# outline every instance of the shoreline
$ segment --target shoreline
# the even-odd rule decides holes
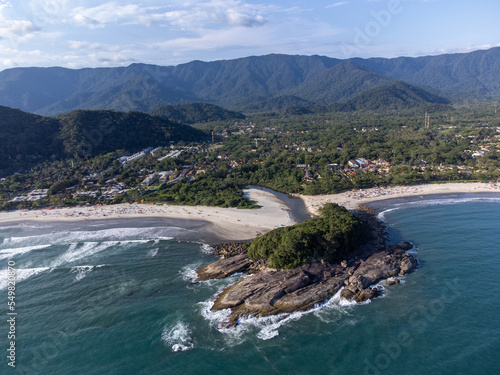
[[[0,212],[0,224],[26,222],[49,223],[72,223],[84,226],[92,222],[124,220],[149,221],[156,219],[174,226],[182,226],[187,229],[194,229],[201,233],[191,236],[187,235],[182,239],[191,241],[202,239],[206,242],[251,240],[260,233],[264,233],[281,226],[287,226],[296,224],[287,205],[270,192],[258,189],[245,189],[245,193],[247,197],[262,207],[258,209],[246,209],[194,206],[184,206],[141,204],[129,204],[107,205],[31,210],[7,212]]]
[[[221,242],[244,241],[255,238],[259,233],[266,233],[278,227],[292,225],[297,222],[294,218],[294,212],[290,209],[284,196],[273,194],[270,190],[253,187],[244,191],[247,197],[262,207],[258,209],[243,209],[195,206],[174,206],[168,205],[134,204],[105,205],[37,210],[5,212],[0,212],[0,224],[19,223],[64,223],[84,226],[94,223],[116,225],[124,220],[136,221],[142,225],[149,223],[155,226],[160,225],[183,227],[189,231],[180,239],[190,241],[201,241],[211,244]],[[500,193],[500,183],[452,183],[448,184],[435,184],[364,189],[329,195],[306,196],[302,195],[294,195],[294,199],[300,198],[311,216],[316,215],[319,207],[325,203],[337,203],[352,211],[365,204],[375,205],[380,210],[388,204],[387,200],[405,201],[431,195],[447,196],[451,194]]]
[[[500,183],[457,183],[431,184],[404,186],[384,187],[355,190],[337,194],[309,196],[301,195],[295,195],[303,200],[309,212],[312,216],[317,215],[318,208],[327,203],[336,203],[350,210],[356,210],[362,205],[377,203],[377,206],[381,206],[384,201],[400,199],[416,198],[434,195],[466,194],[487,193],[500,193]]]

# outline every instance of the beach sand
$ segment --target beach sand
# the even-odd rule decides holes
[[[202,239],[209,238],[210,242],[237,241],[253,239],[259,233],[264,233],[281,226],[288,226],[296,223],[288,206],[274,194],[263,189],[254,188],[244,190],[247,197],[262,207],[258,209],[244,209],[212,207],[135,204],[104,205],[24,211],[0,212],[0,223],[21,222],[82,222],[82,226],[91,221],[110,221],[118,219],[127,219],[142,220],[160,218],[170,225],[177,223],[181,227],[188,227],[198,232]],[[437,184],[375,188],[351,191],[339,194],[311,196],[294,195],[303,200],[310,215],[317,215],[317,209],[327,202],[336,203],[350,209],[354,209],[360,205],[389,199],[460,193],[500,193],[500,183],[451,183],[447,184]]]
[[[249,199],[256,202],[262,208],[256,209],[245,209],[193,206],[182,206],[142,204],[126,204],[89,206],[6,212],[0,213],[0,223],[6,223],[23,221],[30,222],[84,222],[100,220],[155,218],[171,219],[180,221],[189,220],[200,221],[199,227],[212,238],[216,238],[222,241],[235,241],[252,239],[259,233],[265,233],[277,227],[291,225],[295,223],[291,216],[287,206],[273,194],[259,189],[248,189],[244,192]]]
[[[445,184],[434,184],[407,186],[384,187],[356,190],[338,194],[312,196],[298,195],[305,203],[308,210],[311,215],[316,215],[319,207],[328,202],[335,203],[344,206],[348,209],[355,209],[360,205],[371,203],[388,199],[415,197],[429,195],[454,194],[461,193],[492,193],[496,192],[500,193],[500,183],[447,183]]]

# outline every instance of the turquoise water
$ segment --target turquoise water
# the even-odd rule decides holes
[[[7,315],[7,264],[14,261],[17,272],[16,301],[16,369],[10,368],[6,356],[0,362],[0,374],[37,374],[291,374],[500,374],[500,365],[496,357],[500,349],[500,302],[497,279],[500,269],[500,198],[480,199],[455,197],[394,205],[381,215],[389,225],[390,241],[408,240],[416,245],[415,254],[422,264],[417,271],[403,278],[404,284],[386,288],[383,297],[366,304],[356,305],[346,303],[337,298],[309,313],[271,319],[250,319],[235,329],[223,331],[218,325],[225,313],[210,314],[209,307],[217,292],[243,275],[228,280],[192,283],[194,268],[213,260],[203,244],[176,241],[187,236],[182,228],[154,226],[150,221],[146,227],[137,221],[123,221],[110,226],[101,224],[87,225],[83,228],[68,224],[17,224],[0,227],[0,315],[0,345],[5,353],[9,347]]]

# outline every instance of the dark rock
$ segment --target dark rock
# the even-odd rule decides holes
[[[360,265],[349,279],[350,286],[347,287],[352,290],[351,285],[359,290],[367,288],[370,285],[376,284],[380,280],[406,273],[416,268],[417,262],[411,255],[401,250],[390,251],[389,249],[385,251],[377,252],[364,261]]]
[[[389,279],[386,281],[386,285],[388,286],[397,285],[401,284],[401,281],[397,278],[392,278],[394,279]]]
[[[409,256],[407,257],[401,261],[400,274],[404,275],[410,272],[415,269],[418,265],[418,261],[413,257]]]
[[[211,246],[214,250],[212,254],[212,255],[217,256],[218,256],[222,259],[225,259],[236,255],[245,254],[246,250],[242,247],[243,243],[239,242],[232,242],[228,243],[224,243]]]
[[[350,300],[356,295],[352,291],[346,288],[345,288],[343,289],[342,290],[340,295],[342,295],[340,296],[348,300]]]
[[[218,261],[201,267],[197,269],[198,280],[201,281],[212,279],[219,279],[224,278],[230,276],[235,273],[242,272],[247,272],[250,268],[252,264],[252,260],[249,259],[246,254],[241,254],[226,259],[222,259]]]
[[[392,248],[397,249],[399,249],[405,251],[411,250],[413,247],[413,246],[410,242],[404,241],[392,246]]]
[[[228,326],[235,325],[240,317],[251,315],[256,316],[266,316],[281,313],[288,313],[307,310],[331,298],[341,287],[345,286],[341,293],[342,297],[360,302],[377,297],[380,291],[376,288],[369,288],[381,280],[396,276],[403,272],[408,272],[412,266],[416,264],[416,260],[409,254],[401,250],[385,250],[371,255],[363,261],[352,261],[353,266],[346,268],[341,264],[332,264],[325,262],[319,262],[307,265],[291,270],[277,270],[267,269],[244,279],[226,288],[217,298],[212,308],[213,311],[230,308],[232,312],[229,319]],[[236,272],[244,272],[249,269],[252,262],[244,255],[238,255],[228,259],[221,260],[198,270],[199,278],[215,275],[219,276]]]
[[[374,288],[367,288],[360,291],[354,296],[354,300],[359,303],[367,301],[368,299],[372,299],[377,297],[378,295],[378,291]]]

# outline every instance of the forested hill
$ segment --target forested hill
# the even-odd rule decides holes
[[[222,121],[234,119],[243,119],[246,117],[241,113],[227,110],[215,105],[204,103],[193,103],[191,104],[162,106],[154,109],[149,112],[152,115],[177,121],[182,123],[191,124],[215,121]]]
[[[70,155],[81,155],[85,154],[94,155],[115,151],[119,149],[131,151],[136,151],[146,147],[165,146],[171,141],[198,141],[206,138],[205,133],[189,126],[139,112],[129,112],[125,113],[105,110],[95,111],[78,110],[57,117],[61,125],[60,136],[64,145],[64,151]]]
[[[360,94],[345,102],[326,105],[307,105],[303,106],[297,105],[292,105],[285,108],[282,113],[289,116],[316,113],[363,111],[385,111],[400,110],[419,107],[435,110],[444,110],[449,109],[450,102],[446,99],[419,88],[400,81],[395,81],[383,86],[376,87]]]
[[[446,99],[419,88],[400,81],[396,81],[384,86],[375,88],[365,92],[359,95],[348,102],[348,106],[349,110],[379,110],[383,109],[396,110],[417,107],[430,104],[440,104],[445,105],[451,103]]]
[[[352,59],[358,64],[365,66],[378,74],[415,85],[425,86],[442,91],[443,95],[453,98],[464,96],[479,98],[500,98],[500,47],[485,50],[481,50],[468,53],[418,57],[417,58],[403,57],[388,59],[379,58],[363,59]]]
[[[111,109],[123,111],[135,110],[147,112],[163,105],[168,105],[207,102],[233,110],[240,110],[248,108],[283,108],[288,105],[318,104],[322,105],[347,101],[367,91],[398,80],[452,100],[467,98],[488,99],[500,99],[500,47],[463,54],[454,54],[413,58],[405,57],[390,59],[375,58],[342,60],[319,56],[270,55],[210,62],[195,61],[177,66],[161,66],[136,64],[126,67],[70,70],[63,68],[15,68],[0,72],[0,104],[44,115],[52,115],[69,112],[76,109]]]
[[[47,160],[53,157],[89,157],[118,150],[125,150],[129,152],[135,152],[147,147],[162,146],[168,145],[170,141],[200,141],[206,139],[206,134],[190,126],[142,113],[136,112],[125,113],[105,110],[100,111],[78,110],[54,118],[38,116],[7,107],[0,107],[0,175],[4,175],[10,171],[17,171]]]
[[[27,113],[6,107],[0,106],[0,176],[3,176],[2,171],[11,168],[16,167],[12,170],[17,170],[20,166],[33,164],[41,160],[47,160],[53,155],[59,156],[63,153],[62,140],[58,137],[60,126],[59,121],[53,118],[44,117]]]

